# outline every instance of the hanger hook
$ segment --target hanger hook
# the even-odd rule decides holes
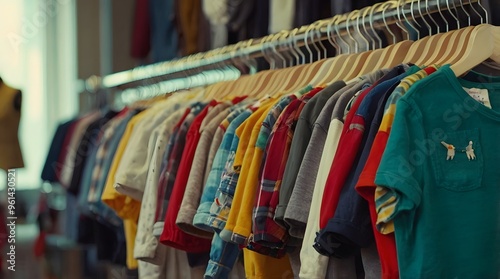
[[[446,24],[446,32],[450,31],[449,30],[449,24],[447,20],[444,16],[441,9],[440,0],[438,0],[437,3],[438,11],[441,17]]]
[[[483,22],[483,18],[481,14],[475,9],[473,3],[469,3],[470,5],[470,7],[474,12],[480,19],[480,23],[482,24]]]
[[[408,31],[402,22],[401,15],[402,15],[400,11],[401,11],[401,3],[404,1],[400,0],[397,3],[397,14],[398,20],[396,22],[397,25],[401,28],[403,32],[405,32],[407,36],[407,40],[411,39]]]
[[[420,30],[422,27],[415,16],[414,11],[414,5],[415,1],[412,0],[410,4],[410,9],[411,9],[410,13],[412,17],[412,21],[419,27],[417,28],[416,28],[418,39],[422,38],[421,37]],[[418,7],[420,12],[421,12],[420,7]],[[420,4],[420,0],[418,0],[419,5]]]
[[[293,43],[293,29],[289,34],[289,35],[286,42],[288,48],[292,54],[292,55],[295,59],[295,63],[293,64],[297,65],[299,64],[300,58],[298,53],[295,49]]]
[[[435,27],[436,25],[436,34],[440,33],[440,27],[438,23],[436,22],[429,9],[429,7],[428,0],[425,0],[425,6],[426,12],[429,17],[434,24]]]
[[[313,59],[313,53],[310,47],[308,42],[309,34],[310,30],[312,30],[312,24],[306,28],[306,30],[304,36],[304,40],[305,46],[307,50],[309,53],[309,63],[312,63]],[[313,41],[314,40],[311,40],[311,44],[314,44]]]
[[[468,13],[464,6],[463,0],[460,0],[460,4],[462,11],[466,14],[467,18],[467,26],[471,26],[471,16],[469,12]]]
[[[345,16],[340,16],[335,23],[334,26],[335,31],[337,35],[337,38],[345,45],[347,49],[347,53],[351,53],[351,49],[350,45],[342,36],[340,32],[340,28],[339,26],[341,21],[344,17]],[[339,44],[342,53],[343,53],[341,44]],[[347,23],[346,26],[347,28]]]
[[[306,60],[306,58],[305,53],[300,50],[300,47],[298,45],[297,40],[298,42],[298,37],[296,36],[297,32],[298,34],[299,28],[295,28],[292,33],[293,40],[295,49],[297,51],[301,58],[300,64],[305,64]]]
[[[392,6],[392,3],[390,2],[386,2],[382,4],[382,19],[384,23],[386,29],[391,36],[392,36],[393,42],[392,44],[396,44],[396,36],[390,28],[388,24],[387,23],[385,13],[389,7],[390,6]],[[370,21],[373,22],[373,20]]]
[[[406,1],[404,0],[402,0],[402,9],[401,7],[402,14],[405,20],[407,25],[411,27],[417,34],[417,39],[420,39],[420,33],[419,29],[414,26],[408,18],[405,11]],[[410,14],[412,17],[413,20],[414,18],[413,5],[414,1],[411,1],[410,6]],[[419,27],[421,26],[415,21],[413,22]]]
[[[272,45],[273,35],[270,35],[266,41],[265,45],[266,44],[267,45],[265,48],[269,56],[269,58],[272,62],[272,69],[277,69],[276,59],[275,58],[272,54],[273,54],[273,48],[272,50],[273,43]]]
[[[488,24],[489,22],[489,17],[487,9],[482,5],[481,0],[478,0],[477,2],[478,4],[484,12],[485,14],[485,19],[484,23]],[[481,16],[481,23],[483,23],[483,19]]]
[[[369,6],[360,10],[356,19],[356,29],[359,35],[365,43],[366,47],[366,49],[363,49],[363,51],[368,50],[370,50],[370,41],[366,38],[366,34],[363,34],[363,33],[360,26],[360,19],[362,24],[364,19],[363,14],[365,14],[366,10],[369,10],[370,6]]]
[[[311,33],[311,37],[313,44],[314,47],[317,52],[317,61],[321,60],[322,53],[322,49],[318,46],[321,45],[321,34],[318,38],[317,33],[317,27],[320,23],[321,22],[317,21],[310,25],[312,26]]]
[[[372,24],[370,24],[370,31],[368,31],[367,27],[366,20],[365,20],[368,14],[368,21],[372,20],[371,16],[373,16],[373,13],[376,7],[380,5],[374,5],[372,6],[367,8],[363,13],[362,17],[363,29],[366,35],[370,37],[371,39],[372,45],[372,49],[376,49],[377,47],[377,43],[376,39],[380,40],[378,41],[381,42],[380,38],[377,33]]]
[[[351,17],[354,17],[358,12],[359,14],[359,10],[355,10],[355,11],[350,12],[347,17],[346,24],[346,30],[350,39],[354,42],[354,52],[357,53],[359,52],[359,47],[358,43],[352,35],[350,31],[350,25],[349,23],[351,19]]]
[[[289,35],[290,32],[286,30],[284,30],[280,32],[280,38],[279,36],[278,46],[281,51],[282,49],[282,54],[285,58],[287,60],[286,67],[291,67],[293,63],[293,58],[288,51],[287,44],[287,39]],[[285,47],[285,48],[283,47],[284,45]]]
[[[384,3],[378,3],[376,4],[375,4],[373,9],[372,9],[369,17],[370,27],[372,31],[375,35],[379,43],[379,47],[377,48],[383,48],[383,41],[377,30],[374,26],[374,14],[377,9],[377,13],[381,7],[383,10]]]
[[[460,2],[460,7],[462,11],[466,14],[467,18],[467,26],[471,26],[471,16],[469,12],[468,13],[464,6],[463,0],[458,1]],[[457,16],[458,14],[458,9],[457,11]]]
[[[306,27],[304,41],[306,46],[306,50],[307,48],[310,55],[310,58],[309,63],[312,63],[314,60],[314,54],[310,47],[307,45],[309,45],[308,40],[309,38],[311,44],[314,48],[319,58],[320,54],[320,50],[317,45],[315,41],[315,33],[310,31],[315,31],[313,30],[315,27],[315,23],[313,23]]]
[[[261,42],[260,43],[260,49],[263,57],[269,64],[270,69],[274,69],[274,64],[273,66],[272,62],[267,55],[267,53],[265,51],[265,44],[268,39],[269,39],[270,35],[263,37]]]
[[[283,68],[286,68],[287,66],[286,60],[284,56],[277,50],[277,48],[279,45],[279,40],[282,35],[282,33],[278,33],[272,38],[273,44],[273,50],[278,57],[282,60],[282,64],[281,64]]]
[[[337,55],[341,53],[340,47],[339,46],[334,38],[334,34],[332,34],[332,26],[339,16],[340,15],[335,15],[332,19],[328,21],[327,26],[327,30],[326,28],[327,34],[327,38],[331,45],[334,47],[336,51],[335,55]]]
[[[425,17],[422,12],[421,1],[422,0],[418,0],[418,9],[420,17],[421,18],[428,29],[428,34],[429,36],[432,35],[432,29],[430,25],[426,19],[425,18]]]
[[[401,17],[399,17],[400,15],[403,16],[404,22],[405,20],[404,24],[403,21],[401,24],[406,34],[406,37],[408,40],[412,38],[410,36],[410,32],[407,28],[405,24],[405,23],[409,26],[414,30],[416,30],[416,29],[410,22],[406,16],[405,10],[406,2],[405,0],[399,0],[399,4],[400,3],[402,4],[397,6],[399,11],[399,7],[401,11],[401,15],[398,11],[398,16],[400,20],[401,20]],[[417,37],[420,38],[420,33],[419,35],[417,31]]]
[[[457,29],[460,29],[460,22],[457,16],[452,12],[452,8],[450,6],[450,1],[448,0],[446,0],[446,5],[449,13],[457,23]],[[455,9],[456,12],[456,7],[454,3],[453,4],[453,5]]]
[[[318,59],[319,60],[326,58],[327,58],[328,54],[328,51],[326,47],[323,43],[321,29],[324,25],[324,24],[328,24],[328,21],[322,20],[317,22],[315,30],[317,32],[315,32],[318,38],[318,43],[322,50],[323,56],[321,59],[321,54],[319,54]]]

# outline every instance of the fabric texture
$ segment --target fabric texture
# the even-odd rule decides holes
[[[387,278],[399,277],[399,273],[395,240],[393,233],[389,234],[383,234],[377,230],[376,226],[377,217],[375,205],[375,190],[377,186],[374,183],[377,170],[384,150],[386,145],[390,129],[389,122],[392,124],[392,120],[394,116],[394,110],[390,109],[393,113],[388,113],[387,107],[391,108],[395,106],[395,96],[402,96],[415,82],[424,78],[437,69],[433,67],[429,67],[412,75],[405,77],[393,91],[382,111],[383,115],[380,123],[385,123],[380,125],[375,137],[365,165],[360,175],[356,186],[356,190],[368,203],[377,249],[380,257],[382,272],[382,277]]]
[[[171,60],[178,56],[179,44],[179,37],[175,22],[175,13],[174,0],[149,0],[149,4],[151,39],[151,59],[153,63],[158,62]]]
[[[204,184],[209,174],[206,170],[206,166],[209,160],[210,147],[214,138],[214,135],[220,123],[226,118],[230,111],[230,102],[224,102],[214,107],[207,115],[203,121],[200,128],[201,136],[194,155],[191,169],[185,192],[182,200],[181,207],[177,216],[176,223],[179,228],[187,233],[211,239],[213,235],[210,231],[208,234],[205,230],[200,230],[193,226],[193,220],[197,210],[201,196]]]
[[[177,123],[184,113],[184,109],[178,109],[164,120],[165,121],[152,132],[150,139],[156,141],[154,145],[147,147],[153,150],[152,154],[152,158],[149,164],[147,178],[144,191],[138,223],[138,231],[135,239],[134,256],[136,259],[157,264],[162,262],[161,253],[158,253],[159,248],[157,239],[153,234],[154,219],[156,210],[158,181],[160,174],[160,165],[166,148],[167,142],[172,132],[175,123]]]
[[[339,81],[325,88],[313,97],[305,106],[300,114],[299,118],[296,125],[294,136],[291,143],[290,152],[283,175],[283,179],[279,196],[279,204],[277,205],[276,212],[274,217],[275,221],[284,226],[288,226],[291,236],[301,238],[303,233],[295,233],[296,228],[291,218],[299,218],[299,216],[306,219],[308,214],[303,212],[302,210],[308,211],[307,206],[302,206],[309,203],[307,197],[313,195],[303,196],[298,192],[297,199],[297,207],[293,207],[295,201],[292,194],[296,185],[305,186],[309,186],[311,169],[305,167],[302,174],[299,173],[301,162],[303,162],[305,153],[312,135],[314,124],[322,109],[333,94],[345,86],[345,82]],[[287,210],[288,204],[292,204],[293,209],[289,210],[292,217],[284,223],[285,213]],[[303,177],[304,181],[299,180]]]
[[[13,168],[20,168],[24,167],[24,161],[18,137],[18,132],[21,115],[21,111],[22,95],[21,91],[7,85],[0,78],[0,157],[0,168],[6,170]]]
[[[182,203],[182,199],[184,195],[193,158],[196,150],[195,150],[201,136],[200,131],[200,127],[202,122],[209,112],[209,110],[219,104],[215,101],[211,101],[194,119],[186,134],[186,144],[179,165],[177,177],[176,177],[166,214],[164,228],[160,238],[161,243],[179,249],[189,252],[194,253],[208,252],[210,249],[210,241],[206,239],[202,239],[188,234],[179,229],[175,223]]]
[[[341,268],[336,268],[329,269],[329,258],[318,253],[313,247],[315,236],[319,228],[320,203],[329,169],[332,163],[342,131],[345,116],[345,112],[348,104],[359,90],[370,85],[383,75],[383,71],[378,71],[373,74],[361,77],[358,82],[347,86],[340,90],[329,99],[316,120],[312,135],[305,156],[311,158],[310,173],[311,179],[315,182],[311,190],[305,190],[305,194],[310,193],[310,203],[302,247],[300,254],[301,264],[299,276],[305,278],[324,278],[328,271],[333,271],[343,275],[346,270],[348,275],[353,273],[348,271],[353,269],[354,264],[352,260],[348,262],[337,261],[336,259],[331,259],[331,265],[335,267],[337,263]],[[332,273],[327,273],[331,276],[336,276]],[[316,174],[311,170],[317,170]],[[323,146],[322,150],[318,147]],[[309,197],[305,196],[306,201]]]
[[[262,164],[259,179],[259,189],[255,203],[252,220],[253,225],[252,234],[253,232],[252,242],[259,243],[263,245],[277,248],[281,248],[288,244],[288,233],[285,227],[278,225],[273,219],[276,208],[278,204],[281,183],[292,141],[296,124],[303,108],[322,88],[316,88],[299,99],[291,101],[281,113],[274,126],[267,144],[264,156],[266,162]]]
[[[398,102],[390,136],[376,176],[375,183],[384,187],[388,193],[377,201],[378,213],[385,209],[379,206],[390,198],[395,199],[393,216],[400,274],[401,278],[420,277],[431,277],[437,274],[444,276],[494,278],[498,276],[500,233],[497,229],[499,217],[498,202],[500,193],[496,183],[500,178],[495,170],[499,158],[497,153],[486,154],[487,150],[494,150],[497,143],[495,139],[500,135],[499,125],[500,117],[498,110],[500,100],[497,94],[489,94],[492,110],[471,97],[464,88],[487,89],[489,93],[499,90],[497,80],[480,83],[457,79],[449,65],[445,65],[428,77],[413,85]],[[448,159],[448,149],[442,142],[456,146],[456,153],[453,159]],[[462,107],[468,115],[451,113],[453,107]],[[467,148],[469,143],[473,146],[473,151]],[[456,218],[458,212],[461,218]]]

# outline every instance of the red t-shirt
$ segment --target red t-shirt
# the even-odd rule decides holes
[[[186,143],[179,166],[173,189],[168,206],[163,231],[160,237],[160,243],[191,253],[199,253],[209,251],[211,246],[211,240],[207,239],[203,239],[187,233],[179,229],[176,223],[177,216],[180,209],[187,183],[197,145],[201,135],[199,131],[202,122],[208,113],[209,109],[217,105],[218,101],[212,101],[196,116],[187,133],[186,139]]]
[[[357,149],[351,148],[354,146],[360,146],[362,138],[358,136],[354,141],[346,140],[345,136],[349,129],[355,115],[355,114],[363,99],[371,90],[375,86],[373,85],[361,92],[347,114],[342,133],[337,149],[326,183],[321,204],[320,219],[320,229],[325,228],[330,218],[333,217],[338,204],[342,186],[350,171],[356,156]]]
[[[382,271],[394,272],[396,274],[383,274],[383,278],[397,278],[398,274],[397,250],[396,247],[394,233],[386,234],[380,233],[376,227],[377,215],[375,203],[375,191],[376,187],[375,180],[376,174],[390,134],[390,125],[383,123],[380,127],[375,138],[368,158],[356,185],[356,190],[360,196],[367,200],[370,213],[371,221],[378,251],[381,259]],[[428,67],[424,69],[428,75],[436,71],[436,68]],[[392,118],[390,117],[386,119],[392,124]]]

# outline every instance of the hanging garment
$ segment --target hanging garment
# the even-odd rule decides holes
[[[122,221],[114,211],[103,203],[101,199],[102,194],[105,188],[107,177],[110,172],[115,154],[117,153],[119,144],[124,134],[129,123],[135,115],[137,115],[142,112],[135,110],[130,110],[122,117],[116,118],[109,123],[110,124],[104,131],[104,133],[96,154],[96,162],[92,171],[92,178],[88,188],[89,188],[87,196],[80,194],[81,198],[80,207],[83,208],[88,207],[88,210],[98,219],[116,226],[120,225]]]
[[[274,220],[284,226],[283,219],[288,205],[284,203],[291,200],[291,196],[298,177],[298,172],[310,139],[315,122],[323,107],[332,95],[345,86],[343,80],[332,84],[321,91],[315,96],[308,101],[299,116],[296,126],[284,172],[279,196],[282,203],[279,203],[276,208]],[[292,237],[303,238],[293,233],[294,229],[292,224],[287,224],[290,228],[289,230]],[[299,195],[301,197],[299,210],[304,208],[301,204],[310,204],[307,200],[303,203],[305,196]],[[291,216],[303,216],[305,215],[296,215],[295,213]],[[307,175],[308,182],[311,177]],[[307,220],[307,215],[306,213],[304,219]]]
[[[110,111],[100,117],[89,125],[83,135],[77,148],[74,163],[74,168],[68,188],[68,192],[76,196],[79,193],[82,176],[86,162],[93,149],[95,143],[100,132],[102,127],[110,120],[116,116],[119,113],[114,111]]]
[[[76,120],[71,120],[66,122],[59,125],[56,130],[52,139],[50,147],[42,170],[41,179],[48,182],[57,182],[56,170],[56,166],[61,150],[61,146],[63,146],[64,141],[65,137],[68,132],[70,127]]]
[[[325,277],[328,270],[336,273],[327,273],[331,276],[346,276],[352,278],[356,277],[353,259],[349,262],[345,262],[334,259],[330,259],[331,268],[328,268],[329,258],[317,253],[313,246],[316,233],[319,228],[319,219],[321,199],[327,175],[335,154],[344,122],[345,112],[348,104],[358,91],[369,86],[382,76],[384,72],[378,71],[373,74],[361,77],[358,82],[347,86],[340,90],[330,98],[323,108],[316,121],[306,155],[310,155],[312,163],[316,162],[315,164],[307,166],[310,170],[310,175],[315,182],[314,191],[305,193],[312,193],[310,208],[302,248],[300,254],[301,264],[300,273],[300,277],[310,278]],[[324,146],[322,151],[319,146]],[[317,174],[311,173],[316,170]],[[324,143],[328,143],[327,147]]]
[[[208,252],[210,249],[210,241],[193,236],[187,234],[178,228],[175,223],[182,201],[184,195],[189,174],[196,147],[200,138],[200,127],[202,122],[207,115],[210,109],[218,105],[217,101],[211,101],[193,120],[186,135],[186,144],[180,161],[177,175],[172,190],[166,214],[164,228],[160,238],[161,243],[192,253],[197,253]]]
[[[136,0],[135,3],[134,16],[130,54],[132,58],[141,59],[141,60],[146,59],[151,49],[151,27],[150,4],[150,0]]]
[[[149,0],[150,17],[151,21],[150,25],[151,33],[151,53],[152,63],[171,60],[178,56],[179,45],[178,32],[175,23],[175,19],[174,0]]]
[[[206,183],[214,159],[215,153],[220,145],[223,135],[219,132],[218,137],[214,137],[218,128],[220,123],[230,114],[232,109],[237,109],[237,106],[231,106],[232,102],[226,102],[218,105],[211,111],[203,121],[200,129],[201,137],[196,149],[191,170],[179,213],[177,217],[176,224],[185,232],[203,237],[207,235],[206,231],[200,230],[193,225],[193,220],[198,208],[203,187]],[[211,230],[208,235],[212,238],[213,234]]]
[[[282,220],[286,221],[291,237],[302,239],[303,238],[309,210],[309,206],[302,206],[304,204],[309,205],[313,188],[310,186],[312,177],[310,175],[311,169],[308,164],[306,153],[314,128],[316,120],[329,99],[335,95],[338,97],[340,96],[336,93],[347,85],[342,81],[338,81],[327,87],[310,100],[305,106],[299,117],[290,149],[290,153],[287,161],[279,197],[283,204],[278,204],[274,218],[275,221],[284,224]],[[303,163],[304,168],[300,168]],[[314,148],[319,149],[320,147]]]
[[[24,167],[24,163],[18,136],[19,125],[21,118],[21,106],[22,100],[21,91],[11,87],[6,84],[0,79],[0,128],[1,126],[0,135],[0,168],[6,170],[14,168],[20,168]]]
[[[373,240],[373,236],[369,218],[367,205],[355,191],[354,187],[356,171],[356,165],[365,165],[361,161],[359,148],[371,148],[371,143],[367,142],[365,130],[369,130],[380,99],[384,97],[391,88],[407,75],[406,70],[403,66],[399,66],[384,76],[385,81],[379,80],[377,85],[366,90],[359,95],[346,118],[343,135],[340,139],[337,153],[332,165],[323,195],[321,218],[324,213],[324,208],[334,207],[334,214],[317,237],[317,249],[328,251],[327,254],[342,257],[355,247],[367,247]],[[334,190],[339,195],[337,209],[332,199],[324,199],[333,195]],[[351,212],[344,202],[348,203],[353,207],[357,207],[355,212]],[[343,182],[341,176],[346,174]],[[328,243],[326,248],[322,243]],[[334,181],[330,178],[338,178]]]
[[[200,103],[196,103],[185,110],[183,115],[174,128],[168,142],[167,148],[163,158],[162,171],[159,179],[157,205],[155,215],[155,221],[153,233],[156,237],[160,236],[163,230],[165,217],[178,168],[179,164],[185,144],[187,130],[189,126],[187,121],[192,121],[192,117],[186,121],[187,115],[196,115],[200,112],[204,105]]]
[[[268,5],[270,6],[269,13],[269,34],[277,33],[283,30],[288,30],[292,29],[293,25],[293,21],[295,13],[295,1],[281,0],[270,0]]]
[[[449,66],[443,66],[433,74],[416,84],[399,100],[390,136],[374,182],[386,188],[386,194],[377,198],[378,213],[390,208],[393,212],[388,219],[394,220],[399,265],[401,278],[408,278],[412,276],[427,277],[439,274],[454,276],[475,276],[495,278],[498,274],[500,235],[496,228],[498,224],[498,206],[499,192],[495,182],[500,178],[495,170],[498,154],[485,155],[486,150],[493,150],[496,143],[493,139],[498,137],[500,115],[497,110],[500,104],[496,94],[492,93],[498,90],[496,83],[478,83],[456,78]],[[455,147],[456,153],[452,160],[447,160],[448,149],[441,142],[449,143]],[[388,207],[382,207],[389,196],[397,199]],[[453,106],[462,109],[463,113],[453,113]],[[489,100],[490,105],[484,101]]]
[[[364,167],[359,177],[356,187],[358,193],[367,200],[370,212],[371,222],[373,229],[382,268],[382,276],[385,278],[394,278],[399,276],[395,241],[394,234],[382,234],[376,228],[377,215],[375,205],[375,192],[376,186],[374,182],[376,173],[384,150],[386,145],[392,122],[394,115],[396,101],[417,81],[424,78],[436,70],[436,67],[428,67],[412,75],[406,76],[393,91],[390,96],[385,105],[382,118],[380,121],[380,127],[376,133],[373,143]],[[370,129],[370,135],[373,137],[372,129]],[[377,110],[377,115],[381,112]]]
[[[282,112],[276,122],[270,135],[261,166],[261,172],[259,175],[259,188],[256,197],[252,217],[252,237],[249,243],[250,245],[257,244],[273,248],[281,248],[290,245],[288,233],[285,227],[282,227],[273,220],[275,209],[278,203],[281,182],[292,140],[296,123],[305,104],[318,93],[323,88],[315,88],[300,98],[292,101]]]
[[[210,23],[210,33],[211,49],[222,47],[227,45],[228,39],[228,31],[226,25],[229,20],[229,15],[227,9],[227,0],[202,0],[202,8],[203,12],[207,18]]]
[[[92,112],[89,114],[84,116],[75,123],[72,131],[69,135],[69,139],[67,139],[68,144],[63,146],[67,147],[66,148],[66,152],[61,154],[59,158],[59,162],[61,163],[61,167],[59,175],[59,183],[66,188],[70,187],[71,180],[76,166],[75,163],[80,163],[80,157],[77,153],[79,145],[89,125],[101,117],[100,112]],[[68,135],[65,137],[68,138]]]
[[[179,26],[178,31],[179,29],[180,44],[183,57],[184,56],[192,54],[201,51],[198,49],[199,25],[201,10],[201,0],[176,0],[174,5],[175,9],[175,16]]]

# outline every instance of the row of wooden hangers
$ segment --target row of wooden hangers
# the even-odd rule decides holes
[[[294,92],[307,85],[325,85],[335,80],[354,81],[358,77],[378,69],[391,68],[402,63],[411,63],[422,66],[435,64],[439,65],[450,64],[456,76],[460,76],[489,58],[500,65],[500,28],[487,23],[487,11],[478,3],[485,13],[485,17],[473,7],[472,8],[481,19],[481,24],[477,26],[470,26],[470,15],[465,9],[462,1],[459,2],[468,19],[468,27],[461,28],[457,17],[453,15],[457,21],[459,29],[440,33],[433,34],[429,23],[425,20],[424,13],[429,14],[427,0],[410,1],[411,16],[414,18],[414,5],[418,5],[418,13],[428,28],[430,35],[415,41],[409,40],[409,33],[406,27],[411,26],[414,30],[418,30],[414,25],[417,21],[410,22],[404,11],[405,5],[404,1],[388,1],[346,14],[336,16],[329,20],[323,20],[306,27],[305,44],[312,61],[313,53],[309,44],[315,48],[320,59],[313,63],[301,64],[291,67],[261,71],[256,74],[243,76],[236,80],[221,82],[208,86],[205,95],[207,99],[224,99],[242,95],[258,98],[263,96]],[[265,46],[271,46],[272,56],[280,59],[286,64],[285,56],[277,50],[277,46],[287,46],[291,53],[288,57],[295,57],[298,62],[301,56],[304,63],[304,56],[293,37],[300,29],[295,29],[290,32],[286,31],[266,37],[261,41],[262,52],[268,61],[273,58],[263,51]],[[381,42],[373,27],[373,13],[381,13],[387,33],[392,35],[393,43],[384,48],[351,53],[353,43],[357,52],[360,44],[353,36],[354,32],[369,45],[376,46],[377,41]],[[407,39],[397,42],[396,36],[387,23],[385,15],[388,10],[397,10],[396,24],[407,34]],[[339,54],[331,58],[326,58],[326,49],[321,42],[315,42],[315,38],[326,25],[328,40]],[[351,28],[346,28],[350,42],[343,38],[338,27],[343,22]],[[368,39],[367,34],[376,34]],[[446,7],[451,10],[449,0]],[[455,1],[451,0],[456,12]],[[367,18],[371,28],[367,28]],[[343,53],[343,48],[347,48],[347,53]]]

